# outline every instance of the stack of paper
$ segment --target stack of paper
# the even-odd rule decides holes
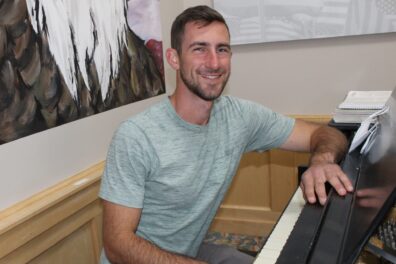
[[[390,96],[392,91],[350,91],[347,95],[342,103],[335,109],[333,117],[334,122],[339,123],[360,123],[373,113],[384,108],[385,105]]]

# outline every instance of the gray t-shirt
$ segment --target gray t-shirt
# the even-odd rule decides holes
[[[294,120],[274,112],[258,104],[228,96],[223,96],[215,101],[208,124],[203,126],[187,123],[178,116],[168,98],[124,122],[115,133],[108,152],[106,166],[101,185],[100,197],[108,201],[128,207],[143,208],[136,234],[165,250],[194,257],[208,229],[236,171],[243,153],[256,150],[266,150],[280,146],[290,134],[294,124]]]

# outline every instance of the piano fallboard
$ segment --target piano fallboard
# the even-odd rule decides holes
[[[394,203],[396,194],[393,190],[396,185],[396,177],[393,168],[388,174],[388,167],[383,168],[382,164],[368,165],[367,160],[362,158],[358,151],[348,155],[341,166],[355,185],[355,190],[366,190],[368,185],[371,194],[373,189],[381,194],[374,197],[377,204],[371,208],[363,204],[365,197],[359,197],[356,192],[348,194],[344,197],[341,197],[331,190],[325,206],[305,204],[300,188],[296,191],[255,260],[255,264],[274,263],[280,264],[317,263],[325,264],[346,263],[354,263],[369,239]]]
[[[324,207],[305,205],[300,189],[296,191],[272,232],[255,260],[256,264],[272,263],[349,264],[355,262],[361,251],[394,204],[396,195],[396,90],[395,88],[386,106],[390,108],[377,117],[370,133],[361,149],[357,149],[347,155],[342,164],[342,168],[354,185],[354,192],[342,197],[338,196],[334,191],[330,191],[328,199]],[[396,240],[394,246],[396,250]]]

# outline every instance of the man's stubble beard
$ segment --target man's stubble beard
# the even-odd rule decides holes
[[[193,78],[189,79],[186,76],[186,75],[183,70],[180,70],[180,76],[182,80],[188,89],[194,94],[200,98],[206,101],[213,101],[219,97],[222,93],[229,79],[230,75],[230,73],[228,73],[228,75],[221,85],[220,93],[212,95],[205,94],[205,92],[199,84],[199,83],[194,82]]]

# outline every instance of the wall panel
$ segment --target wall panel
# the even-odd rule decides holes
[[[54,186],[10,208],[0,212],[0,263],[97,263],[101,245],[101,221],[102,207],[97,195],[103,168],[103,162]]]

